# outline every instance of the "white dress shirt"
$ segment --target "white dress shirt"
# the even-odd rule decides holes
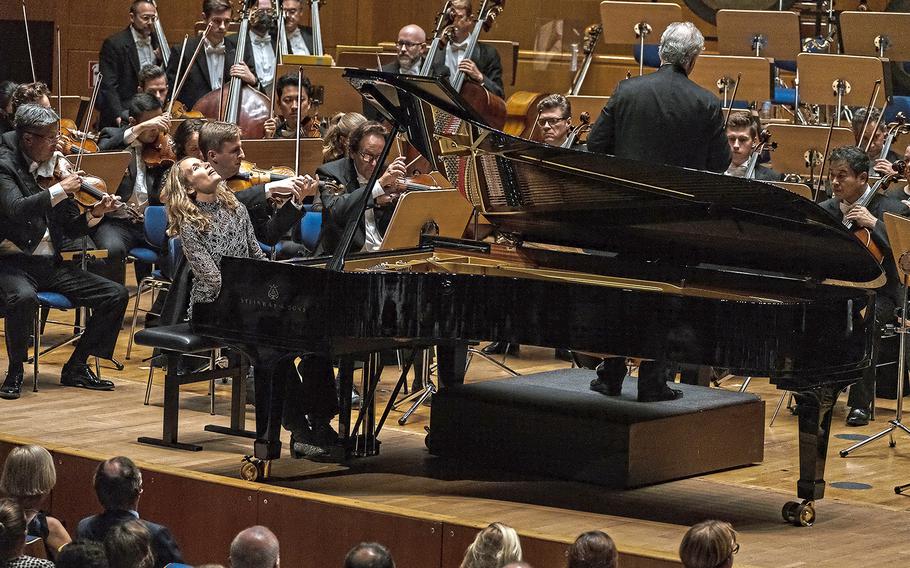
[[[266,86],[271,84],[275,70],[275,54],[270,34],[260,36],[253,31],[250,36],[256,69],[256,75],[262,85]]]
[[[365,242],[361,252],[371,252],[379,250],[382,242],[382,236],[377,226],[374,211],[372,208],[366,210],[364,217]],[[377,180],[372,191],[372,198],[377,198],[385,193],[385,192]],[[363,177],[358,172],[357,177],[359,185],[364,186],[369,180]]]
[[[288,37],[291,49],[291,54],[298,55],[312,55],[301,33],[299,28],[296,28]]]
[[[208,39],[204,39],[204,47],[207,65],[208,66],[210,83],[212,90],[218,89],[222,86],[225,61],[225,46],[224,42],[217,46],[212,46]]]
[[[147,38],[138,33],[131,25],[130,30],[132,34],[137,50],[139,61],[140,71],[143,66],[148,65],[155,64],[155,57],[150,38]]]
[[[450,71],[450,82],[453,80],[457,73],[460,62],[464,59],[467,52],[467,46],[469,39],[466,38],[462,43],[449,42],[446,47],[445,58],[446,65]]]

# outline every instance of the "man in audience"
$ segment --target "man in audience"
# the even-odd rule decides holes
[[[280,559],[278,539],[267,527],[257,525],[243,530],[235,537],[230,546],[230,560],[231,568],[278,568]]]
[[[113,527],[139,518],[138,506],[142,490],[142,476],[140,470],[129,458],[120,456],[102,462],[96,470],[93,481],[96,496],[104,509],[103,513],[82,519],[77,526],[77,538],[102,542]],[[164,526],[145,520],[140,520],[150,533],[152,546],[156,561],[155,566],[160,568],[172,562],[183,563],[181,551],[169,530]]]
[[[730,568],[733,564],[733,557],[738,551],[740,547],[736,539],[737,533],[729,523],[715,520],[708,520],[697,524],[691,527],[684,536],[679,549],[680,558],[685,568]]]
[[[395,568],[395,564],[389,551],[386,547],[381,544],[373,542],[370,543],[362,542],[351,549],[346,556],[344,564],[344,568]]]
[[[580,534],[569,549],[567,568],[616,568],[618,564],[618,553],[614,542],[604,531],[594,530]]]
[[[55,562],[56,568],[108,568],[108,564],[104,548],[102,544],[94,541],[76,541],[65,546],[61,549]]]

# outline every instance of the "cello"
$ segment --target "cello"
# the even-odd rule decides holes
[[[200,111],[207,118],[221,119],[227,122],[238,125],[241,129],[245,138],[260,139],[264,137],[264,123],[269,117],[269,99],[262,93],[246,84],[238,77],[231,77],[228,88],[221,87],[205,95],[194,105],[193,110]],[[244,0],[240,26],[238,34],[234,65],[243,63],[245,52],[248,42],[250,9],[255,0]]]

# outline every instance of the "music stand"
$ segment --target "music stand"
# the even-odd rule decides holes
[[[114,193],[119,186],[124,176],[132,155],[126,151],[120,151],[116,152],[108,152],[88,154],[82,155],[82,159],[81,168],[86,172],[95,177],[101,178],[105,183],[110,193]],[[68,156],[67,158],[71,163],[75,163],[76,156]]]
[[[805,53],[799,53],[797,57],[797,71],[799,79],[799,96],[796,107],[802,101],[813,104],[836,105],[836,123],[839,127],[843,106],[866,106],[872,95],[876,80],[884,82],[884,73],[883,62],[875,57]],[[890,90],[886,84],[885,93],[886,98],[890,96]]]
[[[281,57],[281,64],[286,65],[301,66],[299,65],[312,66],[334,66],[334,59],[329,55],[307,55],[283,54]]]
[[[895,418],[889,421],[889,427],[876,434],[859,442],[840,452],[840,457],[845,457],[854,450],[883,437],[889,434],[889,446],[893,448],[896,444],[893,434],[897,428],[910,435],[910,429],[902,423],[903,397],[903,385],[906,372],[906,343],[907,335],[910,331],[907,326],[906,316],[908,307],[908,285],[910,285],[910,219],[886,212],[884,216],[885,227],[891,247],[891,251],[897,267],[898,275],[901,279],[903,292],[901,307],[902,320],[896,331],[900,334],[899,341],[898,370],[896,393],[897,397]],[[895,492],[899,494],[908,485],[895,487]]]
[[[806,199],[812,200],[812,189],[807,185],[802,183],[782,182],[770,182],[773,186],[779,187]]]
[[[379,250],[387,250],[411,248],[419,244],[423,229],[429,223],[434,223],[438,230],[437,234],[442,237],[461,238],[473,212],[472,204],[455,189],[443,189],[439,190],[414,191],[403,194],[395,208]]]
[[[792,61],[801,50],[798,13],[786,11],[739,10],[723,9],[718,11],[716,16],[718,43],[718,52],[725,55],[769,57],[778,60]]]
[[[661,35],[668,25],[675,22],[683,21],[681,8],[678,4],[664,3],[610,1],[603,1],[600,5],[600,10],[604,37],[609,39],[608,43],[631,45],[638,45],[639,53],[639,76],[643,75],[644,45],[659,43]]]
[[[824,176],[823,172],[817,172],[822,164],[829,128],[821,126],[811,126],[780,124],[773,124],[768,126],[768,130],[771,134],[771,140],[778,144],[771,156],[771,166],[777,171],[783,173],[794,173],[814,180],[816,175]],[[834,128],[831,137],[830,149],[855,144],[855,138],[851,129],[845,128]]]
[[[242,147],[245,155],[245,159],[256,164],[260,168],[267,169],[278,166],[292,167],[295,163],[295,153],[296,139],[251,139],[242,141]],[[301,138],[300,143],[300,152],[299,161],[301,174],[308,173],[312,174],[322,163],[322,146],[323,142],[321,138]]]
[[[766,101],[772,98],[773,73],[770,61],[764,57],[742,56],[721,56],[703,55],[698,58],[689,78],[696,83],[706,89],[719,94],[725,107],[733,103],[730,99],[735,88],[737,100],[745,101]],[[739,87],[735,86],[739,76]]]
[[[860,12],[843,12],[840,16],[840,31],[843,42],[844,52],[848,54],[877,57],[882,58],[886,57],[893,61],[905,61],[910,60],[910,40],[907,36],[907,30],[910,30],[910,13],[886,12]]]
[[[303,73],[311,82],[316,91],[321,87],[324,94],[318,110],[321,116],[330,117],[339,112],[363,112],[363,104],[360,94],[341,76],[348,68],[318,65],[304,65]],[[290,72],[296,77],[299,65],[281,65],[277,66],[275,77],[279,77]]]

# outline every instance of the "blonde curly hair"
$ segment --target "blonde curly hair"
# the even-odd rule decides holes
[[[168,221],[168,235],[177,236],[185,227],[201,233],[208,233],[211,229],[211,218],[201,211],[196,204],[196,190],[190,186],[180,166],[186,160],[195,158],[184,158],[174,164],[170,170],[161,192],[161,199],[165,203]],[[219,185],[216,193],[217,201],[232,211],[236,211],[240,203],[223,180]]]
[[[500,568],[512,562],[518,562],[522,560],[522,552],[518,535],[514,529],[501,523],[493,523],[479,532],[472,544],[468,546],[460,568]]]

